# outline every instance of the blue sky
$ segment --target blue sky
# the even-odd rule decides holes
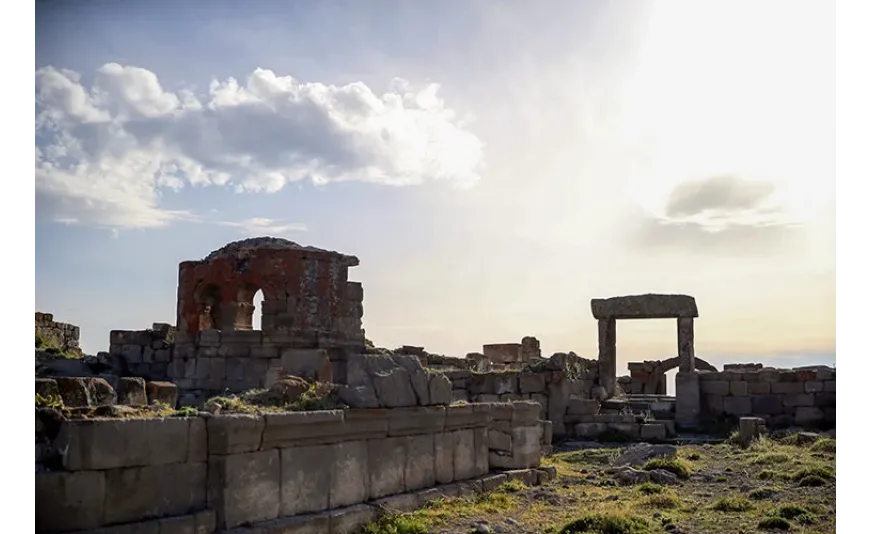
[[[37,2],[36,307],[82,327],[83,346],[92,353],[107,347],[109,329],[143,329],[155,321],[174,322],[177,264],[249,235],[270,234],[359,256],[362,264],[350,274],[366,288],[364,327],[381,345],[416,344],[458,356],[487,344],[537,335],[545,352],[571,350],[594,357],[596,342],[589,298],[646,292],[676,292],[696,295],[701,312],[695,340],[699,354],[748,355],[804,354],[812,361],[834,353],[833,76],[833,7],[796,2],[788,8],[753,8],[752,16],[726,4],[702,10],[689,3],[545,2],[94,2]],[[620,348],[634,360],[669,354],[675,339],[670,324],[621,328]],[[287,95],[302,95],[291,107]]]

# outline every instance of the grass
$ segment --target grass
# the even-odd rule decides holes
[[[683,502],[676,496],[669,494],[661,494],[657,495],[652,495],[647,497],[640,505],[656,509],[674,509],[679,507]]]
[[[752,500],[764,500],[769,499],[782,491],[782,489],[778,487],[774,486],[764,486],[766,487],[757,488],[750,491],[747,495],[748,498]]]
[[[776,452],[772,453],[765,453],[757,456],[752,459],[751,463],[758,465],[768,465],[786,463],[790,462],[792,459],[789,454],[781,452]]]
[[[368,525],[362,530],[363,534],[427,534],[428,530],[427,526],[419,519],[409,514],[390,514],[381,517],[374,523]]]
[[[836,453],[836,440],[829,438],[824,438],[817,441],[810,446],[810,450],[813,452],[829,453],[834,454]]]
[[[329,384],[312,382],[307,390],[303,392],[299,398],[292,402],[285,402],[277,395],[267,389],[256,389],[247,391],[238,395],[230,394],[213,397],[207,400],[204,406],[207,411],[226,413],[258,413],[292,411],[314,411],[339,409],[343,407]]]
[[[767,517],[758,522],[758,528],[761,530],[781,530],[786,531],[791,530],[792,524],[787,520],[777,516]]]
[[[752,504],[746,499],[742,497],[726,497],[718,499],[713,505],[711,509],[722,512],[742,512],[750,510],[753,508]]]
[[[643,467],[643,469],[648,471],[661,469],[672,473],[681,479],[688,479],[690,471],[689,465],[684,461],[678,458],[653,458],[646,463]]]
[[[664,490],[663,486],[655,483],[649,482],[645,482],[635,487],[638,491],[646,495],[661,494]]]
[[[812,513],[803,506],[795,504],[786,504],[778,508],[775,515],[788,520],[792,520],[800,524],[807,525],[815,523],[816,519]]]
[[[639,517],[627,515],[607,514],[587,514],[571,521],[565,525],[559,530],[559,534],[581,534],[585,533],[604,534],[642,534],[650,531],[650,523],[645,519]]]
[[[45,396],[37,393],[35,396],[35,404],[36,408],[43,408],[62,409],[64,406],[63,400],[59,396],[55,395],[51,395]]]

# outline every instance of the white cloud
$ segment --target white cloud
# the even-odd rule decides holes
[[[247,235],[252,236],[261,236],[265,235],[278,236],[292,232],[306,232],[308,229],[306,225],[302,223],[290,223],[283,221],[268,218],[256,217],[240,221],[232,221],[219,223],[225,226],[229,226],[238,228]]]
[[[47,66],[36,71],[37,116],[36,185],[41,211],[58,220],[118,228],[163,226],[176,219],[195,217],[191,212],[161,208],[160,197],[162,190],[178,190],[190,185],[229,186],[239,191],[276,192],[292,181],[309,180],[316,184],[353,180],[400,186],[440,179],[463,187],[477,182],[483,161],[483,144],[439,97],[437,84],[415,89],[406,81],[396,80],[388,93],[378,96],[360,81],[341,86],[302,82],[258,67],[242,85],[236,79],[212,80],[207,95],[197,95],[188,90],[166,91],[154,73],[141,68],[109,63],[98,69],[90,87],[84,86],[78,73]]]

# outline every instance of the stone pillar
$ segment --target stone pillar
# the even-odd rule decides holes
[[[677,322],[678,348],[679,366],[679,372],[690,373],[695,371],[694,350],[694,329],[692,317],[678,317]]]
[[[701,406],[700,397],[699,377],[700,373],[696,371],[686,372],[679,370],[676,375],[676,403],[675,412],[676,425],[682,428],[687,429],[696,428],[700,421],[700,411]]]
[[[599,383],[604,388],[607,393],[608,397],[614,396],[616,388],[616,320],[613,318],[598,319],[599,353],[598,359],[599,365]]]
[[[741,444],[744,448],[749,446],[753,441],[758,439],[766,433],[766,426],[764,418],[754,417],[741,417],[739,420],[739,437]]]

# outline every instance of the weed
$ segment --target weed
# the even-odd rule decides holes
[[[767,465],[784,463],[788,462],[792,459],[788,454],[780,452],[773,453],[767,453],[759,455],[753,458],[749,463],[756,465]]]
[[[769,480],[774,478],[777,477],[777,473],[774,471],[767,469],[760,471],[757,475],[757,477],[761,480]]]
[[[714,480],[714,482],[721,483],[727,482],[728,480],[729,479],[725,476],[717,476]]]
[[[811,445],[810,450],[814,452],[832,453],[832,454],[836,453],[836,439],[825,438],[817,441]]]
[[[644,519],[639,517],[613,514],[588,514],[572,521],[562,527],[558,534],[579,534],[583,533],[606,534],[642,534],[649,531],[649,523]]]
[[[643,469],[649,471],[659,469],[671,472],[679,478],[682,479],[688,479],[690,471],[689,466],[683,461],[677,458],[655,458],[648,461],[643,467]]]
[[[795,472],[790,475],[791,480],[798,483],[799,485],[803,485],[802,480],[809,478],[819,478],[825,480],[829,480],[834,478],[833,474],[828,468],[817,466],[803,468]]]
[[[789,521],[783,518],[779,517],[768,517],[761,520],[758,524],[758,528],[761,530],[782,530],[786,531],[791,530],[791,525]]]
[[[744,498],[740,497],[727,497],[718,499],[713,505],[712,508],[717,511],[726,512],[743,512],[752,509],[752,504]]]
[[[520,481],[516,480],[510,480],[500,485],[497,491],[508,493],[516,493],[521,491],[527,488],[525,484]]]
[[[824,478],[814,475],[810,475],[800,479],[797,486],[804,487],[818,487],[823,486],[827,483]]]
[[[59,396],[55,395],[51,395],[45,396],[37,393],[35,396],[35,404],[36,408],[45,408],[62,409],[64,406],[63,400]]]
[[[802,506],[794,504],[787,504],[777,508],[776,515],[785,519],[792,520],[800,524],[807,525],[817,522],[815,516],[808,510]]]
[[[686,458],[691,461],[696,461],[700,459],[700,454],[697,452],[692,452],[688,454],[687,453]]]
[[[643,504],[650,507],[660,509],[673,509],[679,507],[681,503],[680,499],[672,495],[666,494],[661,494],[657,495],[652,495],[646,498]]]
[[[663,492],[664,490],[663,486],[655,483],[649,482],[645,482],[639,485],[635,488],[640,492],[646,495],[659,494]]]
[[[411,515],[403,514],[392,514],[388,515],[384,515],[375,522],[365,526],[363,530],[363,534],[426,534],[428,531],[427,527],[422,520]]]
[[[198,415],[198,411],[194,408],[189,406],[185,406],[180,408],[175,411],[173,415],[179,417],[193,417]]]

